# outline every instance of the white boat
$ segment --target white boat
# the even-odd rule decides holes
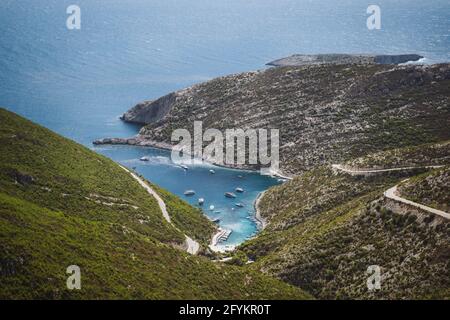
[[[185,196],[191,196],[195,194],[195,191],[193,190],[186,190],[184,193]]]
[[[208,171],[212,174],[215,174],[215,170],[212,169]]]
[[[204,198],[199,198],[198,200],[198,204],[201,205],[205,204],[204,203]]]
[[[179,166],[185,170],[188,170],[189,168],[185,165],[181,165]]]
[[[245,206],[241,203],[237,203],[234,205],[241,208]]]
[[[140,158],[140,161],[148,161],[151,159],[147,156],[144,156]]]
[[[235,190],[236,192],[243,193],[244,191],[244,189],[239,187],[238,186]]]
[[[236,198],[236,195],[234,193],[230,192],[226,192],[225,195],[225,197],[230,198]]]

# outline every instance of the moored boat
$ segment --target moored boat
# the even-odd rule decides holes
[[[236,195],[234,193],[230,192],[225,192],[225,197],[230,198],[236,198]]]
[[[195,194],[195,191],[193,190],[186,190],[184,193],[185,196],[191,196]]]

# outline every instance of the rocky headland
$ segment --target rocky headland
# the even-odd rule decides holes
[[[184,128],[193,133],[193,121],[202,121],[204,130],[211,128],[222,130],[230,128],[255,129],[280,129],[280,161],[283,174],[294,175],[319,165],[339,163],[372,153],[398,147],[410,146],[449,139],[450,115],[450,64],[426,65],[402,65],[367,63],[367,59],[375,61],[377,56],[366,56],[360,61],[361,56],[341,55],[333,60],[327,54],[320,57],[336,62],[323,64],[312,62],[299,66],[286,66],[220,77],[167,95],[155,100],[140,103],[121,116],[124,121],[140,123],[144,126],[136,137],[121,139],[109,138],[97,140],[94,144],[126,144],[157,147],[168,149],[172,148],[171,135],[174,129]],[[382,62],[391,61],[400,62],[420,57],[406,56],[387,56]]]

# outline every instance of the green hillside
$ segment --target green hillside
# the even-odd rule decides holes
[[[436,220],[434,215],[424,213],[419,217],[406,209],[392,211],[383,196],[384,191],[400,182],[413,173],[409,171],[362,176],[333,171],[330,167],[320,167],[303,174],[287,183],[268,190],[260,203],[261,215],[270,222],[260,236],[242,245],[236,256],[246,256],[254,261],[252,268],[274,275],[311,293],[317,298],[338,299],[348,298],[357,299],[401,299],[450,298],[450,221]],[[442,169],[429,171],[413,177],[400,188],[401,194],[409,199],[443,209],[448,198],[448,167]],[[387,162],[404,163],[404,162],[425,164],[423,154],[407,148],[395,151],[395,162],[392,156],[394,152],[386,152]],[[366,271],[369,265],[380,265],[382,272],[382,288],[378,291],[368,291],[366,284],[367,276]],[[436,155],[445,160],[450,153],[443,151],[440,144],[436,146],[423,146],[424,150],[439,150]],[[382,152],[357,161],[371,167],[369,160],[383,158]],[[410,159],[415,152],[420,159]]]
[[[450,166],[446,166],[446,167],[434,170],[430,173],[425,173],[409,180],[400,185],[399,190],[402,196],[408,199],[446,212],[450,212]]]
[[[258,272],[212,262],[202,256],[191,256],[183,251],[184,232],[205,244],[214,228],[198,211],[169,193],[158,189],[165,201],[179,231],[164,220],[156,201],[124,170],[112,161],[52,132],[0,108],[0,271],[2,282],[0,289],[0,299],[34,298],[47,299],[88,299],[122,298],[129,299],[208,298],[215,299],[304,298],[309,297],[300,290]],[[78,265],[81,269],[82,290],[67,290],[66,285],[66,268],[70,265]]]

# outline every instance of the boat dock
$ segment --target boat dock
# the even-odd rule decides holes
[[[212,245],[215,246],[220,242],[226,241],[228,239],[232,232],[232,230],[228,230],[219,228],[219,232],[215,234],[212,240]]]

